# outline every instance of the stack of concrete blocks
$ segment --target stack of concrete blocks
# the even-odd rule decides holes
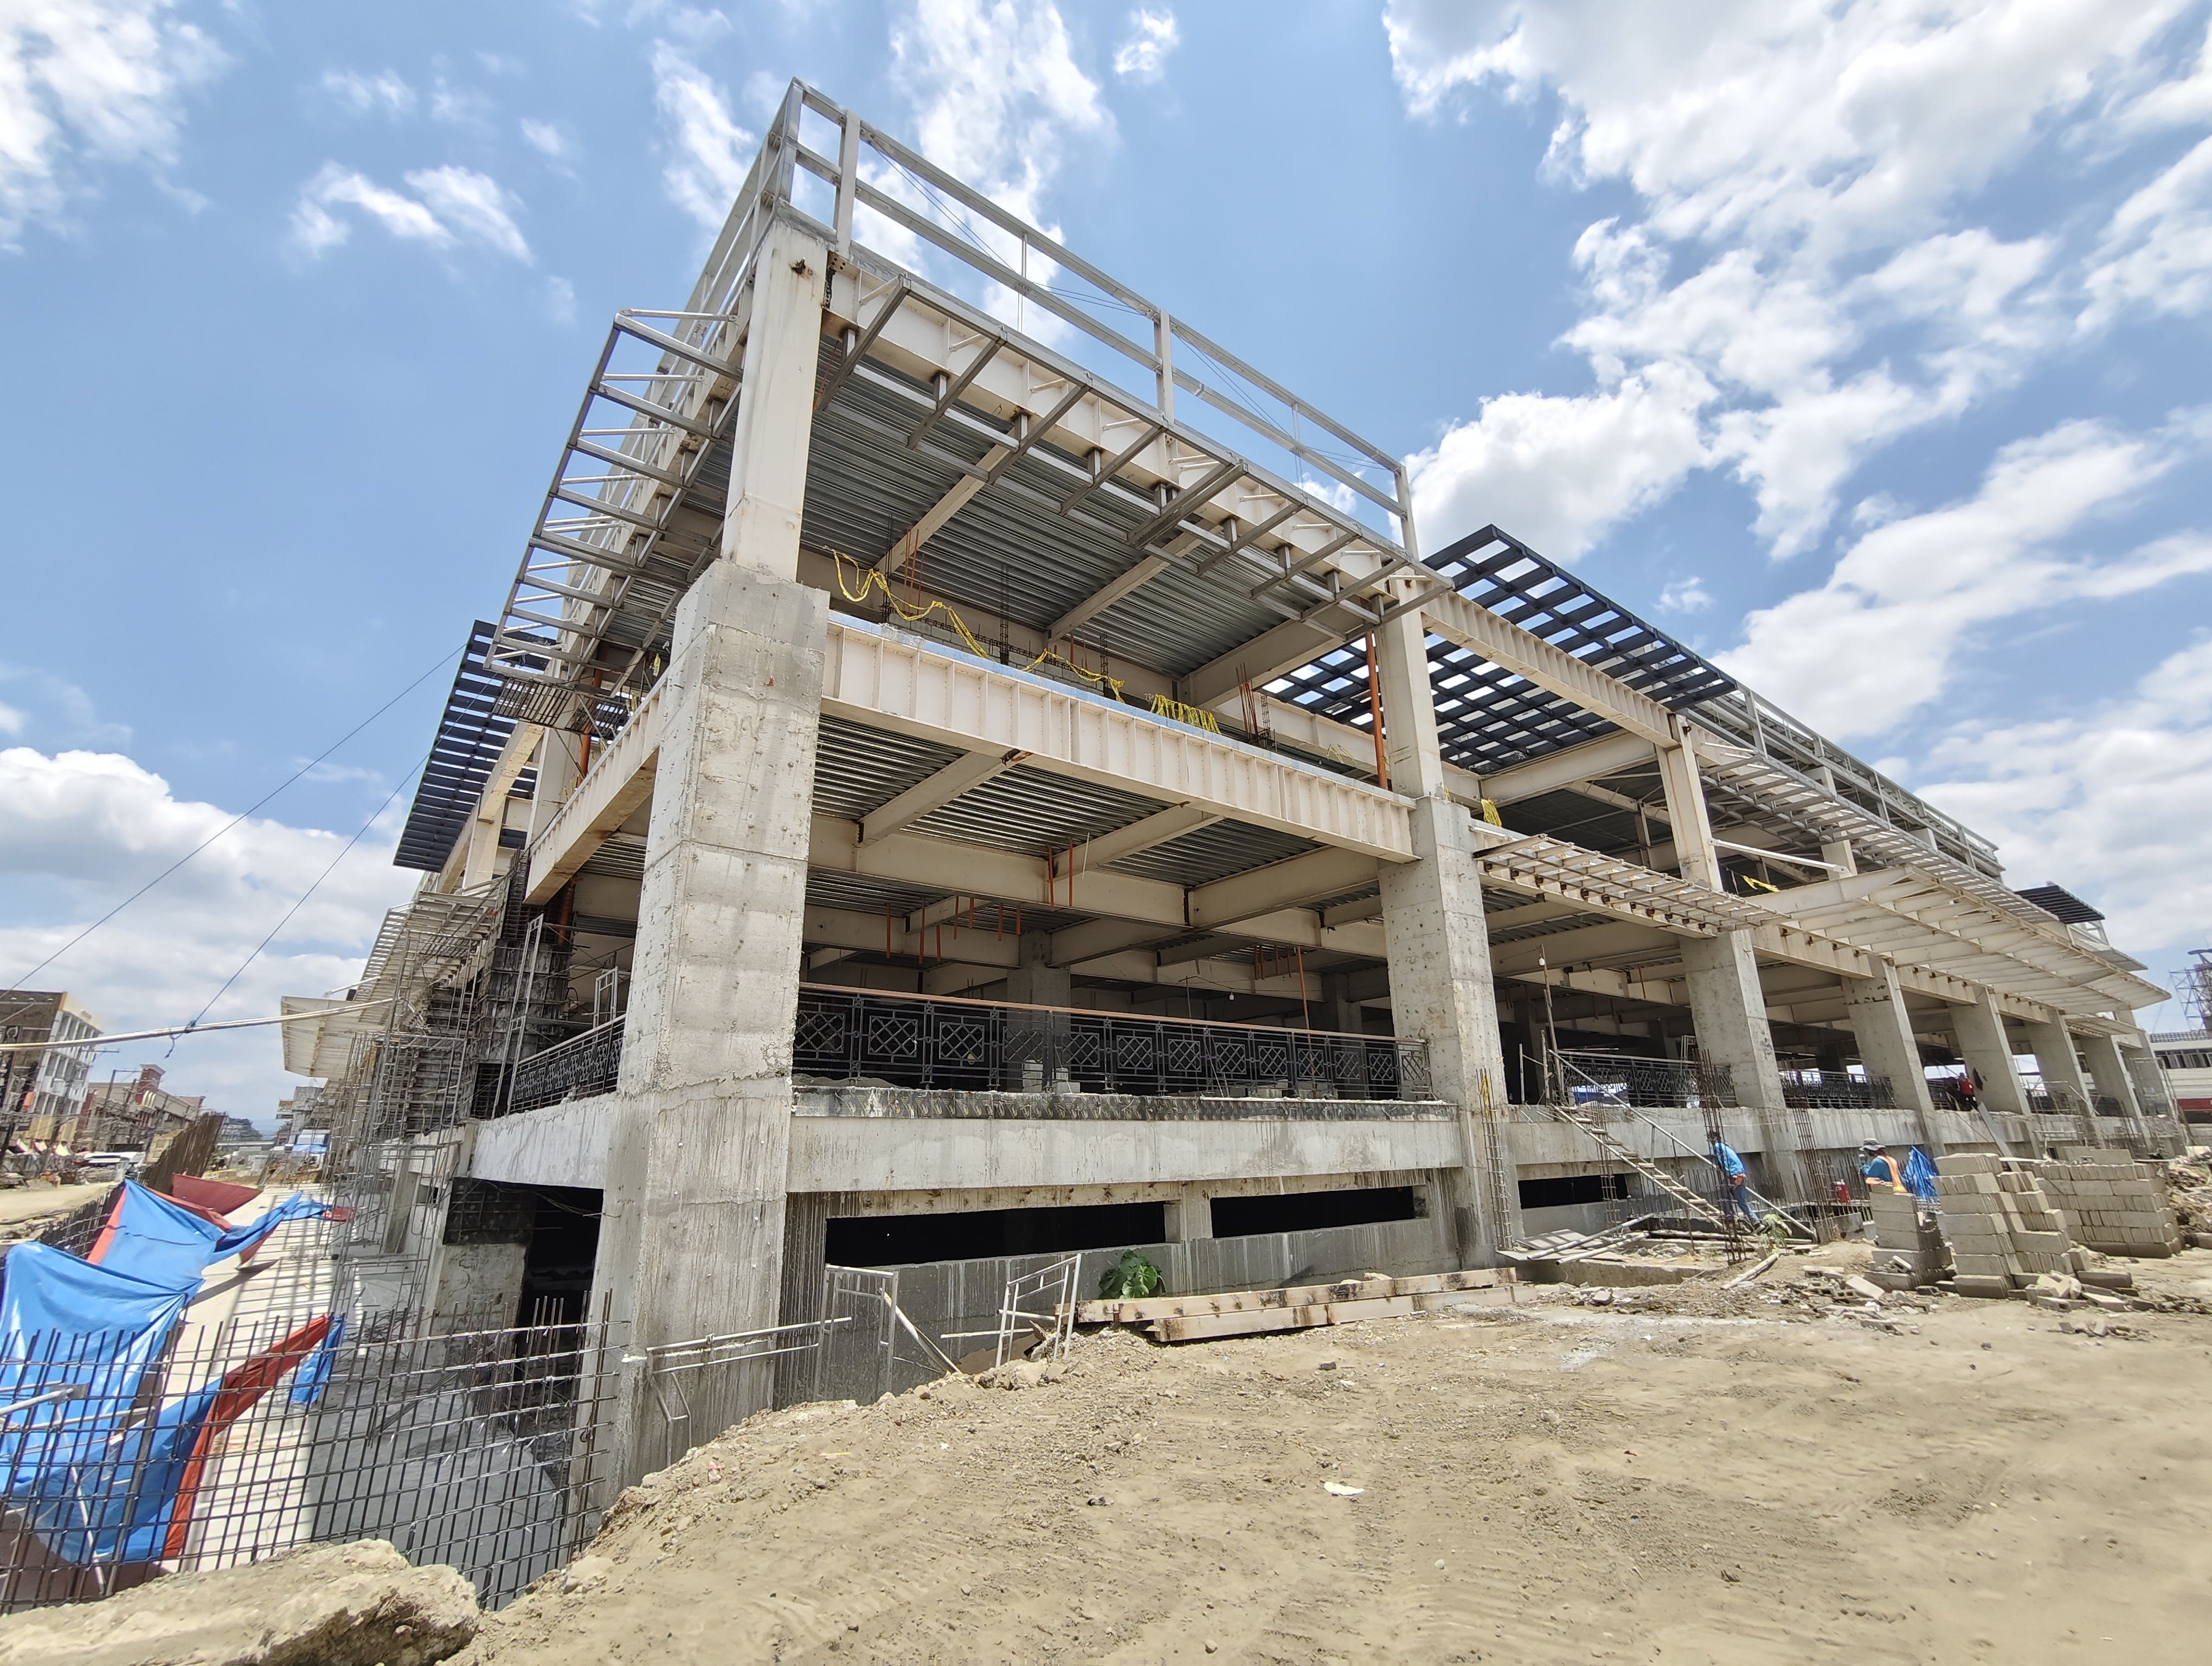
[[[1950,1244],[1954,1263],[1954,1287],[1960,1294],[2000,1298],[2032,1285],[2042,1274],[2069,1274],[2086,1264],[2086,1256],[2071,1250],[2065,1218],[2053,1207],[2030,1174],[2004,1170],[1995,1155],[1961,1152],[1938,1158],[1936,1188],[1942,1233]]]
[[[2154,1167],[2138,1163],[2125,1150],[2076,1146],[2063,1148],[2064,1160],[2040,1165],[2039,1178],[2047,1193],[2063,1208],[2075,1238],[2090,1249],[2106,1255],[2132,1257],[2167,1257],[2178,1253],[2184,1245],[2177,1215],[2170,1206],[2164,1179]]]
[[[1948,1258],[1942,1236],[1923,1201],[1908,1193],[1869,1193],[1869,1223],[1875,1247],[1868,1277],[1887,1289],[1905,1290],[1934,1284],[1942,1277]]]

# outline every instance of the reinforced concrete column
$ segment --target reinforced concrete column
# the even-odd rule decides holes
[[[2132,1121],[2141,1119],[2143,1111],[2130,1076],[2116,1041],[2107,1035],[2081,1037],[2080,1044],[2098,1093],[2117,1101],[2123,1114]]]
[[[2024,1115],[2028,1111],[2027,1098],[2002,1014],[1992,993],[1984,990],[1974,1003],[1954,1006],[1950,1010],[1954,1040],[1960,1055],[1981,1082],[1979,1098],[1992,1111]]]
[[[1797,1136],[1796,1123],[1785,1103],[1749,930],[1738,929],[1708,939],[1685,939],[1681,951],[1700,1058],[1727,1068],[1739,1105],[1754,1114],[1771,1186],[1780,1195],[1777,1201],[1796,1202],[1809,1199],[1809,1180]],[[1657,753],[1680,878],[1710,890],[1720,891],[1722,873],[1692,748],[1686,736],[1681,745],[1659,747]]]
[[[2059,1020],[2029,1023],[2025,1027],[2027,1038],[2034,1055],[2044,1085],[2052,1097],[2055,1109],[2063,1113],[2094,1114],[2094,1091],[2077,1057],[2075,1039]]]
[[[1018,942],[1018,964],[1007,971],[1006,1000],[1017,1008],[1007,1014],[1004,1087],[1010,1091],[1050,1091],[1057,1069],[1067,1067],[1062,1046],[1067,1036],[1066,1019],[1054,1012],[1018,1010],[1024,1007],[1066,1008],[1072,1004],[1072,972],[1050,964],[1051,934],[1044,932],[1024,932]]]
[[[1931,1158],[1943,1155],[1946,1148],[1938,1131],[1933,1102],[1910,1018],[1893,964],[1882,960],[1877,976],[1863,978],[1844,976],[1842,981],[1847,1017],[1858,1043],[1861,1059],[1869,1072],[1888,1078],[1896,1108],[1914,1113],[1921,1132],[1921,1141]]]
[[[824,260],[821,245],[780,227],[758,258],[722,552],[678,604],[663,687],[663,730],[645,858],[632,983],[594,1287],[629,1329],[629,1350],[773,1326],[779,1322],[793,1086],[791,1073],[812,793],[827,641],[827,596],[797,581],[798,544]],[[686,1385],[694,1438],[704,1439],[772,1400],[774,1371],[767,1365],[700,1372]],[[650,1385],[635,1371],[623,1380],[623,1475],[629,1480],[660,1464],[666,1426]],[[807,374],[789,374],[803,352]]]
[[[1520,1236],[1517,1177],[1499,1124],[1507,1097],[1482,891],[1473,861],[1474,837],[1468,812],[1446,795],[1429,679],[1425,630],[1417,610],[1386,623],[1377,632],[1377,668],[1393,789],[1413,797],[1413,862],[1384,865],[1381,885],[1394,1027],[1397,1033],[1427,1042],[1433,1092],[1459,1110],[1465,1160],[1449,1187],[1454,1241],[1462,1266],[1486,1265]]]

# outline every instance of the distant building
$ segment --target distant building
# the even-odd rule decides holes
[[[0,1055],[0,1103],[5,1103],[8,1134],[16,1140],[51,1140],[58,1126],[72,1116],[82,1102],[100,1028],[90,1012],[66,992],[0,991],[0,1041],[84,1041],[87,1045],[49,1048],[35,1053]]]
[[[184,1096],[167,1092],[161,1085],[165,1073],[160,1065],[142,1065],[133,1077],[117,1074],[88,1088],[76,1120],[64,1136],[78,1149],[142,1151],[153,1154],[157,1146],[183,1130],[204,1113],[204,1096]]]
[[[301,1129],[326,1128],[324,1085],[309,1081],[298,1085],[291,1097],[278,1102],[278,1122],[274,1142],[279,1146],[291,1146]]]
[[[226,1116],[219,1134],[219,1143],[226,1146],[260,1142],[265,1138],[252,1122],[240,1116]]]

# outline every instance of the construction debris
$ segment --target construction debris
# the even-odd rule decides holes
[[[1443,1304],[1463,1292],[1497,1287],[1500,1274],[1490,1270],[1473,1270],[1404,1278],[1371,1276],[1330,1284],[1249,1292],[1084,1303],[1076,1310],[1077,1323],[1146,1326],[1156,1341],[1180,1341],[1309,1329],[1371,1319],[1405,1316]]]

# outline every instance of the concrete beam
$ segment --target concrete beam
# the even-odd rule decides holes
[[[1091,841],[1079,848],[1074,860],[1085,870],[1108,866],[1224,819],[1211,811],[1188,804],[1175,806]],[[1064,879],[1070,871],[1068,854],[1061,851],[1054,856],[1054,873]]]
[[[623,732],[605,745],[526,854],[531,866],[526,899],[534,904],[546,902],[595,854],[599,847],[653,793],[668,683],[665,677],[639,703]]]
[[[1411,859],[1411,837],[1405,802],[1395,794],[1164,718],[847,620],[831,623],[823,708],[834,715],[968,751],[1024,751],[1035,767],[1169,803],[1194,805],[1215,813],[1396,862]]]
[[[921,820],[969,791],[1023,762],[1029,755],[1016,750],[1002,752],[969,751],[866,816],[860,824],[860,843],[867,844]]]
[[[1325,848],[1192,889],[1189,894],[1188,922],[1194,927],[1226,927],[1234,922],[1376,884],[1378,863],[1354,850]]]

